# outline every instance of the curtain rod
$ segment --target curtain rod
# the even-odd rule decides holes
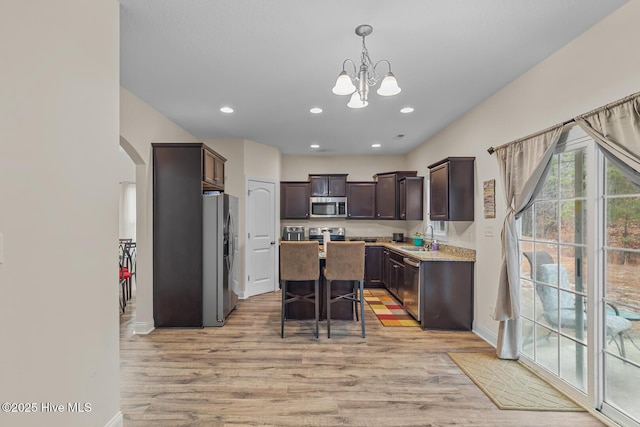
[[[636,92],[623,98],[605,105],[581,115],[577,116],[577,118],[583,118],[589,116],[601,111],[617,106],[630,100],[640,97],[640,92]],[[497,147],[489,147],[487,150],[490,156],[494,153],[496,149],[501,147],[507,145],[511,144],[520,140],[527,139],[542,133],[546,132],[549,128],[548,129],[533,134],[528,136]],[[571,123],[576,123],[575,119],[571,119],[562,123],[561,126],[564,126]]]
[[[562,124],[552,126],[544,130],[536,132],[527,136],[520,138],[508,143],[495,147],[492,146],[487,149],[488,154],[491,155],[496,151],[496,149],[500,148],[504,146],[512,144],[519,141],[531,138],[538,135],[546,132],[549,130],[558,126],[564,127],[566,125],[573,123],[575,123],[575,119],[571,119],[560,123]]]

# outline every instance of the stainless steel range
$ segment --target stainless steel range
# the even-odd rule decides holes
[[[322,242],[323,240],[323,234],[326,230],[329,232],[331,241],[346,241],[345,227],[317,227],[315,228],[309,228],[309,240],[316,240]]]

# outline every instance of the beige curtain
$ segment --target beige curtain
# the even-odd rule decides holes
[[[637,186],[640,186],[640,92],[621,100],[575,118],[576,122],[596,141],[603,150],[607,159],[617,166],[627,178]]]
[[[519,256],[520,252],[516,220],[531,203],[542,187],[556,146],[562,131],[562,125],[558,125],[535,135],[495,148],[508,208],[502,231],[502,261],[494,319],[500,321],[497,348],[497,356],[503,359],[518,359],[519,355],[520,275]]]

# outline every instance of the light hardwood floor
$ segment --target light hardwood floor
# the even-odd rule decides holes
[[[557,412],[535,412],[499,410],[447,356],[447,352],[494,352],[492,347],[471,332],[430,332],[411,327],[397,328],[382,326],[366,305],[367,339],[361,339],[359,322],[332,321],[332,339],[326,339],[326,326],[321,321],[320,340],[313,337],[313,322],[287,321],[285,325],[285,339],[280,338],[280,292],[243,299],[224,327],[199,329],[157,329],[148,335],[132,335],[135,304],[129,304],[121,320],[121,406],[126,426],[336,426],[594,426],[603,424],[587,413]]]

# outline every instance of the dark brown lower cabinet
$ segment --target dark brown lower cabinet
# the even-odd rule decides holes
[[[421,329],[452,330],[471,330],[473,319],[473,284],[474,262],[446,261],[432,261],[430,262],[422,262],[420,271],[422,284],[421,295]]]
[[[383,248],[382,271],[382,282],[385,288],[389,289],[390,283],[391,266],[390,265],[390,250],[387,248]]]
[[[390,251],[389,272],[389,285],[386,287],[399,303],[403,303],[404,295],[404,259],[405,255],[394,251]]]
[[[383,254],[384,248],[380,246],[365,246],[365,276],[364,287],[379,288],[383,287]]]

